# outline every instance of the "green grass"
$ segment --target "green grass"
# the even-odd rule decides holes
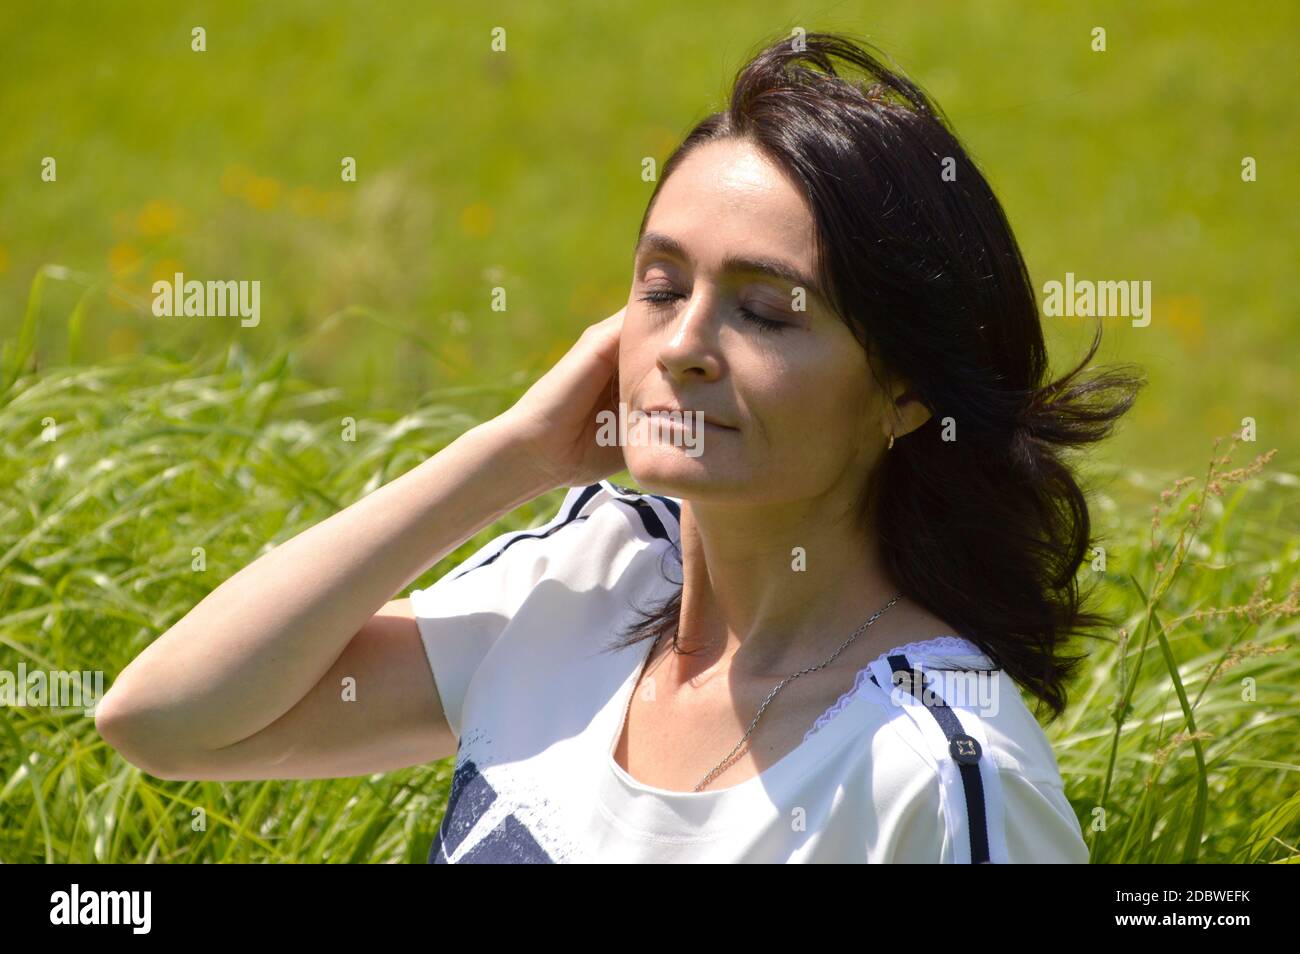
[[[1152,382],[1112,452],[1138,465],[1191,462],[1202,446],[1253,416],[1289,467],[1299,467],[1300,425],[1292,411],[1300,311],[1294,251],[1300,243],[1300,180],[1289,171],[1300,142],[1292,99],[1300,74],[1288,37],[1300,32],[1300,7],[1288,0],[1253,3],[1247,15],[1210,0],[1179,4],[971,2],[880,4],[735,3],[620,4],[461,4],[441,12],[422,3],[282,2],[88,4],[72,0],[21,0],[0,5],[0,59],[10,80],[0,85],[0,338],[17,329],[35,271],[56,262],[104,283],[86,303],[74,361],[166,348],[190,355],[235,342],[260,357],[301,336],[303,370],[363,400],[413,405],[427,388],[491,381],[522,369],[536,375],[584,326],[617,310],[627,298],[634,233],[652,185],[640,177],[643,156],[662,161],[691,123],[721,104],[728,80],[753,43],[798,25],[865,32],[938,99],[993,184],[1022,243],[1036,288],[1071,271],[1082,279],[1151,280],[1156,312],[1147,329],[1112,319],[1103,348],[1109,357],[1142,362]],[[147,309],[150,282],[179,268],[189,277],[261,280],[263,322],[255,329],[154,318]],[[69,360],[60,320],[77,302],[75,289],[53,289],[36,356],[42,365]],[[1058,368],[1081,352],[1092,330],[1079,319],[1054,319],[1045,328]],[[387,321],[320,329],[326,317],[357,306]],[[207,53],[190,51],[192,26],[208,29]],[[42,157],[58,159],[58,182],[39,180]],[[342,156],[357,158],[358,182],[340,181]],[[1240,159],[1257,158],[1259,181],[1241,182]],[[1107,52],[1088,48],[1094,25],[1108,28]],[[489,51],[492,27],[507,28],[507,52]],[[492,287],[509,292],[507,312],[490,309]],[[439,363],[413,340],[441,343]]]
[[[662,160],[693,121],[720,105],[727,79],[756,41],[797,25],[870,34],[939,100],[1005,204],[1038,287],[1051,278],[1152,279],[1156,303],[1150,328],[1108,324],[1102,359],[1139,362],[1151,381],[1115,439],[1082,463],[1095,487],[1095,538],[1107,547],[1107,569],[1080,571],[1125,631],[1091,642],[1092,662],[1050,735],[1096,861],[1292,861],[1300,848],[1295,593],[1300,545],[1294,381],[1300,325],[1296,272],[1294,54],[1300,7],[1278,1],[1238,14],[1218,3],[1041,5],[1002,2],[875,5],[720,4],[703,18],[696,3],[588,4],[563,13],[542,4],[472,5],[443,16],[422,5],[201,3],[108,5],[44,1],[0,5],[0,116],[0,533],[0,668],[104,669],[106,682],[214,587],[263,552],[423,460],[473,424],[500,412],[589,325],[626,301],[633,235],[652,184],[640,179],[642,156]],[[450,761],[357,780],[229,784],[164,782],[141,773],[108,750],[80,710],[11,708],[0,717],[0,861],[422,861],[446,799]],[[150,282],[179,269],[189,277],[261,280],[262,324],[153,318],[148,307]],[[1237,446],[1235,467],[1276,448],[1266,467],[1207,497],[1196,482],[1164,502],[1160,492],[1187,475],[1202,477],[1217,436],[1236,432],[1246,416],[1257,421],[1259,442]],[[478,535],[412,586],[425,585],[491,535],[549,517],[559,493],[535,501]],[[1065,319],[1045,322],[1056,368],[1073,363],[1091,328]],[[1182,564],[1166,551],[1199,513]],[[208,28],[208,53],[188,50],[193,25]],[[507,27],[508,53],[489,52],[489,30]],[[339,181],[340,157],[357,157],[358,182]],[[1108,27],[1108,52],[1087,49],[1094,25]],[[1258,158],[1259,181],[1240,181],[1241,156]],[[58,181],[40,182],[42,157],[57,157]],[[509,292],[505,313],[488,305],[495,286]],[[356,442],[341,439],[344,418],[356,419]]]
[[[235,347],[203,362],[133,355],[90,367],[60,367],[22,378],[0,395],[0,670],[105,670],[105,688],[117,672],[212,589],[255,557],[430,456],[476,422],[463,408],[477,398],[502,407],[496,389],[431,391],[419,407],[391,412],[349,405],[336,390],[310,386],[294,373],[288,352],[260,363]],[[452,762],[346,781],[229,784],[164,782],[140,772],[107,747],[82,709],[8,707],[0,720],[0,861],[423,861],[444,807]],[[522,527],[554,511],[560,496],[556,491],[510,514],[509,525]],[[425,586],[502,526],[470,539],[423,579]],[[191,831],[193,809],[206,813],[206,830]],[[345,418],[356,421],[356,441],[343,440]],[[195,548],[202,548],[205,567],[195,571]],[[54,421],[50,428],[32,429],[37,419]]]
[[[466,394],[430,392],[419,406],[399,411],[352,408],[337,393],[302,380],[288,351],[260,362],[233,348],[202,363],[136,355],[89,367],[61,367],[18,378],[0,396],[0,669],[106,670],[106,682],[215,586],[262,553],[413,466],[478,421],[462,409]],[[1221,449],[1211,471],[1198,478],[1092,465],[1097,540],[1106,547],[1106,570],[1083,567],[1080,583],[1097,586],[1101,604],[1126,622],[1112,641],[1089,641],[1093,656],[1066,715],[1048,728],[1068,790],[1098,862],[1277,861],[1300,859],[1300,764],[1295,763],[1300,655],[1295,646],[1300,550],[1296,475],[1274,469],[1268,452],[1235,473]],[[0,861],[422,861],[446,800],[451,761],[363,778],[322,781],[225,783],[167,782],[143,774],[106,747],[81,709],[10,708],[0,722]],[[534,501],[466,543],[412,586],[427,585],[492,535],[543,521],[558,504],[558,490]],[[343,418],[356,417],[356,441],[343,440]],[[203,547],[206,567],[194,570],[194,547]],[[199,808],[207,819],[203,831],[191,829]],[[53,429],[33,429],[37,418],[53,419]],[[504,407],[502,395],[478,396]]]

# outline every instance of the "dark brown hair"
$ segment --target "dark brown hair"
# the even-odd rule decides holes
[[[925,424],[896,441],[864,486],[859,513],[876,525],[885,566],[906,595],[953,625],[1050,710],[1050,722],[1065,710],[1067,682],[1085,656],[1062,656],[1061,649],[1074,633],[1113,623],[1084,609],[1075,574],[1091,546],[1087,499],[1063,452],[1105,439],[1146,381],[1128,364],[1081,376],[1100,344],[1100,323],[1084,359],[1063,377],[1048,383],[1046,351],[1033,284],[1001,205],[937,107],[917,85],[881,64],[866,41],[841,34],[807,33],[802,42],[786,37],[765,46],[737,73],[727,109],[701,120],[666,161],[640,226],[643,233],[659,190],[685,156],[702,144],[727,138],[749,140],[802,187],[815,219],[817,280],[867,353],[872,369],[883,383],[901,377],[933,414]],[[676,649],[681,589],[622,633],[612,649],[671,632]],[[944,439],[945,427],[955,428],[957,439]]]

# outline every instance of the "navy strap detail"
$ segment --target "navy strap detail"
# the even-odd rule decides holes
[[[502,547],[482,562],[459,572],[453,579],[457,578],[472,570],[492,563],[509,547],[522,540],[544,538],[571,524],[587,520],[586,516],[576,516],[587,502],[599,492],[599,486],[594,484],[585,488],[551,525],[532,533],[521,533],[507,541]]]
[[[968,813],[968,828],[970,839],[971,863],[990,863],[989,844],[984,791],[979,764],[982,753],[978,741],[964,732],[958,718],[937,694],[930,690],[935,699],[934,704],[923,706],[936,720],[949,742],[949,753],[959,767]],[[924,684],[914,685],[913,671],[905,655],[895,654],[887,658],[895,677],[895,682],[923,703],[921,692],[926,688]],[[879,686],[878,681],[873,674],[870,679]]]
[[[675,542],[675,535],[665,526],[663,521],[649,501],[654,500],[659,502],[679,525],[680,523],[680,503],[676,500],[665,496],[641,493],[618,485],[608,480],[601,480],[600,485],[615,494],[615,500],[631,508],[639,515],[642,525],[649,535],[655,538]]]
[[[633,508],[638,514],[645,529],[652,537],[671,541],[671,536],[651,506],[642,499],[630,499],[616,498],[618,502]]]

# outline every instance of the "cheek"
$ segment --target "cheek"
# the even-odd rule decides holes
[[[633,308],[629,307],[626,314],[619,344],[617,369],[620,399],[629,402],[635,394],[640,383],[655,365],[655,356],[649,345],[649,339]]]
[[[816,360],[796,361],[788,356],[755,377],[747,390],[759,411],[765,436],[768,441],[817,458],[850,456],[855,453],[862,440],[870,396],[865,371],[845,360],[845,355],[829,356],[822,353]]]
[[[797,409],[799,418],[832,421],[860,412],[867,398],[867,376],[865,362],[860,368],[845,349],[836,350],[828,343],[820,341],[815,349],[774,348],[748,362],[747,390],[761,399],[765,407],[781,407]]]

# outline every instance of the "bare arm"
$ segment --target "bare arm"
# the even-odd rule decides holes
[[[455,754],[457,742],[447,723],[408,598],[391,601],[361,627],[320,681],[279,719],[245,739],[216,749],[188,750],[183,762],[176,758],[158,766],[146,756],[130,751],[128,759],[158,777],[217,781],[333,778],[370,774],[438,760]],[[349,694],[343,692],[345,679],[351,682]]]
[[[455,747],[408,601],[392,596],[479,530],[520,505],[555,487],[583,483],[617,471],[623,464],[621,448],[596,444],[597,411],[611,408],[623,311],[589,327],[567,354],[506,413],[467,432],[434,457],[259,558],[224,582],[129,664],[96,707],[96,728],[126,759],[161,777],[225,779],[338,777],[387,770],[451,755]],[[343,680],[356,678],[356,701],[344,700]]]
[[[483,527],[550,488],[548,478],[519,456],[523,450],[499,419],[469,430],[438,454],[336,514],[273,549],[226,580],[127,666],[97,707],[96,726],[113,746],[164,774],[200,759],[202,754],[241,742],[281,719],[294,720],[293,709],[310,694],[337,711],[338,727],[311,725],[327,717],[325,709],[298,715],[304,729],[348,731],[348,704],[340,701],[343,675],[373,678],[357,687],[373,701],[381,692],[390,704],[411,706],[417,685],[427,690],[420,707],[436,729],[443,717],[408,605],[398,606],[398,615],[371,620],[394,594]],[[364,734],[366,725],[352,722]]]

